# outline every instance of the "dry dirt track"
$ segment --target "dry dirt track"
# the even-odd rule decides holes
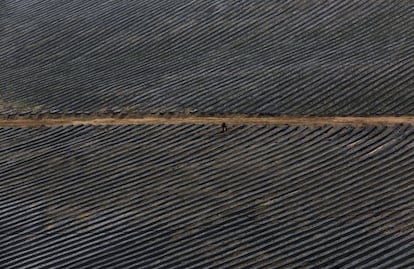
[[[87,125],[129,125],[152,124],[221,124],[223,121],[230,125],[279,125],[283,124],[292,125],[323,126],[323,125],[342,126],[358,126],[381,125],[391,126],[397,124],[409,124],[414,125],[414,116],[378,116],[356,117],[333,117],[277,116],[270,116],[260,117],[240,115],[233,115],[229,116],[141,116],[122,118],[105,117],[95,116],[86,116],[80,117],[64,116],[57,118],[51,118],[47,117],[41,118],[20,118],[4,119],[0,120],[0,127],[31,127],[44,126]]]

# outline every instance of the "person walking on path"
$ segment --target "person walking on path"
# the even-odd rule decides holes
[[[222,122],[221,126],[222,130],[222,134],[224,132],[227,132],[227,127],[225,123],[226,122]]]

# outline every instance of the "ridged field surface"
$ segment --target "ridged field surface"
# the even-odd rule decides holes
[[[333,0],[329,1],[277,0],[133,0],[111,1],[85,0],[62,1],[42,0],[0,0],[0,110],[40,111],[44,110],[81,111],[116,110],[121,109],[142,112],[168,112],[197,111],[211,113],[245,113],[334,115],[398,114],[414,114],[414,19],[414,2],[410,0]]]
[[[84,126],[0,129],[0,268],[373,268],[414,268],[414,128],[402,125],[390,127],[338,127],[248,126],[230,127],[227,133],[220,133],[217,126],[209,125]]]

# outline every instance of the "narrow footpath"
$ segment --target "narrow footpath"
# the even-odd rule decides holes
[[[123,117],[105,117],[93,115],[85,115],[76,117],[61,115],[63,116],[51,117],[14,117],[7,119],[0,119],[0,127],[35,127],[44,126],[51,127],[56,126],[79,125],[121,125],[164,124],[220,124],[224,122],[229,125],[296,125],[319,126],[327,125],[338,126],[360,126],[381,125],[390,126],[398,124],[409,124],[414,125],[414,116],[365,116],[358,117],[352,116],[330,117],[296,116],[258,116],[236,115],[210,116],[172,116],[150,115],[141,116],[137,115]]]

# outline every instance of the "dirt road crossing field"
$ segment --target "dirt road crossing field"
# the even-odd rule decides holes
[[[266,116],[262,117],[241,115],[225,115],[223,116],[135,116],[124,118],[92,116],[72,117],[74,116],[61,116],[57,118],[18,118],[0,120],[0,127],[29,127],[46,126],[50,127],[54,126],[83,125],[137,125],[148,124],[148,125],[161,124],[220,124],[224,122],[231,125],[295,125],[318,126],[328,125],[335,126],[362,126],[381,125],[390,126],[398,124],[407,124],[414,125],[414,116],[378,116],[356,117],[347,117],[349,116],[338,117],[282,116]]]

